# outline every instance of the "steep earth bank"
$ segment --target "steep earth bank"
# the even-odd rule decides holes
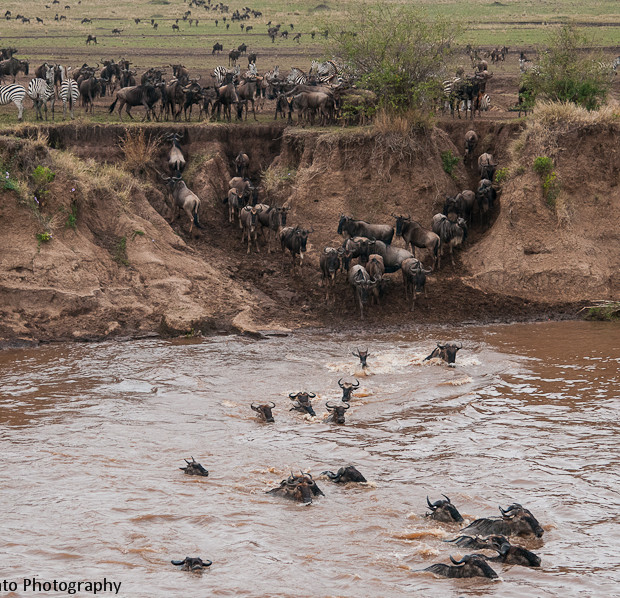
[[[0,189],[0,339],[4,342],[35,341],[228,331],[280,330],[302,326],[348,327],[399,326],[418,323],[505,320],[572,315],[578,302],[619,297],[620,248],[616,218],[620,202],[618,125],[548,133],[562,192],[554,208],[546,204],[540,180],[530,166],[539,149],[519,122],[447,122],[425,134],[420,131],[405,135],[364,130],[302,130],[273,125],[235,126],[150,126],[142,129],[148,141],[174,130],[183,131],[182,147],[189,161],[184,178],[202,200],[200,218],[205,228],[190,237],[185,215],[170,226],[164,186],[157,172],[166,172],[164,142],[142,160],[132,160],[122,152],[123,137],[141,132],[139,127],[72,125],[21,129],[0,139],[0,162],[17,189]],[[443,171],[441,153],[460,155],[464,131],[473,126],[481,137],[477,152],[492,151],[499,164],[511,170],[490,225],[481,227],[475,218],[468,242],[453,266],[448,262],[428,280],[428,297],[419,300],[413,317],[403,300],[400,274],[389,275],[380,307],[373,307],[362,325],[345,279],[338,280],[335,305],[326,304],[317,266],[321,249],[342,243],[335,231],[341,212],[371,221],[393,223],[392,213],[407,213],[428,228],[433,214],[441,210],[445,195],[477,185],[476,164],[457,164],[451,177]],[[261,184],[261,202],[290,205],[289,222],[314,228],[302,276],[291,272],[289,255],[261,253],[246,255],[238,227],[229,224],[224,199],[234,156],[242,150],[251,155],[251,180]],[[33,200],[36,191],[32,173],[39,164],[56,173],[39,205]],[[519,138],[516,150],[509,154],[510,141]]]

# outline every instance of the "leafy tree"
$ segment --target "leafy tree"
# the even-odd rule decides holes
[[[606,65],[600,53],[591,52],[588,48],[592,45],[591,41],[572,24],[567,24],[553,31],[549,35],[547,52],[543,53],[539,65],[523,76],[522,81],[534,94],[552,101],[571,102],[591,110],[595,109],[604,102],[611,87],[613,71],[610,65]]]
[[[376,93],[380,107],[391,112],[404,111],[411,107],[430,106],[441,91],[441,81],[445,78],[447,58],[451,55],[455,40],[461,31],[460,27],[447,20],[431,18],[413,5],[370,5],[362,3],[348,8],[342,31],[337,34],[331,34],[326,41],[326,53],[343,65],[345,72],[360,84]]]

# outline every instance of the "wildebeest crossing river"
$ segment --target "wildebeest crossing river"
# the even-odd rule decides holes
[[[0,435],[3,513],[0,568],[3,579],[82,580],[104,578],[122,583],[119,596],[154,598],[176,596],[502,596],[614,596],[620,582],[618,525],[620,436],[620,328],[612,324],[565,322],[444,328],[374,334],[307,332],[256,340],[240,337],[54,345],[0,352]],[[477,517],[492,517],[515,501],[534,512],[545,530],[542,538],[516,540],[542,558],[540,569],[492,564],[501,579],[441,579],[415,571],[468,553],[445,542]],[[266,493],[292,472],[311,471],[324,493],[307,506]],[[323,422],[326,401],[341,401],[340,380],[358,382],[343,426]],[[425,519],[427,494],[432,502],[447,494],[466,521],[459,525]],[[442,339],[463,342],[454,368],[423,360]],[[336,484],[318,474],[352,464],[369,480],[367,484]],[[201,575],[180,570],[169,563],[187,556],[213,560],[213,565]],[[289,393],[312,392],[316,419],[293,410]],[[260,423],[250,408],[250,402],[275,402],[274,423]],[[209,477],[186,476],[180,469],[192,456],[209,470]],[[351,352],[369,347],[368,376]]]

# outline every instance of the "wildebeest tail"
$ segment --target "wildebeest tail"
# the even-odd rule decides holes
[[[118,100],[118,96],[114,101],[109,108],[109,113],[112,113]]]
[[[198,209],[196,206],[193,216],[194,223],[198,228],[203,229],[203,227],[200,223],[198,217]]]

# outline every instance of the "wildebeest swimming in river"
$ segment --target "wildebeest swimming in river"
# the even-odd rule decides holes
[[[199,463],[195,461],[192,455],[192,461],[184,460],[188,466],[179,468],[184,471],[185,474],[191,475],[208,476],[209,472]]]
[[[183,560],[171,560],[171,563],[176,566],[182,566],[180,569],[188,571],[201,571],[206,568],[212,565],[212,561],[208,560],[204,561],[199,557],[187,557]]]
[[[461,531],[482,535],[486,535],[497,534],[505,536],[518,535],[534,535],[537,537],[542,537],[544,530],[531,512],[523,507],[519,503],[514,503],[505,510],[499,507],[502,514],[502,518],[484,518],[476,520]]]
[[[341,378],[338,382],[338,384],[343,391],[343,395],[341,400],[344,402],[349,402],[352,397],[352,392],[359,387],[360,384],[357,378],[355,384],[348,382],[343,383]]]
[[[431,503],[427,495],[427,503],[432,512],[426,515],[434,520],[446,523],[460,522],[464,521],[459,512],[444,493],[445,500],[439,500],[433,503]]]
[[[497,574],[490,566],[483,555],[475,554],[470,555],[465,555],[461,560],[457,561],[450,555],[450,559],[454,566],[443,564],[435,564],[423,570],[444,577],[455,578],[485,577],[491,579],[499,578]]]
[[[297,403],[289,410],[294,410],[306,413],[312,416],[317,416],[311,404],[310,399],[316,397],[315,393],[300,392],[296,393],[290,393],[289,398]]]
[[[445,361],[449,364],[454,364],[458,350],[462,349],[462,343],[460,346],[454,343],[446,343],[444,346],[437,342],[437,347],[433,350],[431,354],[424,359],[424,362],[433,358],[439,358]]]
[[[363,351],[359,349],[357,349],[357,353],[353,352],[352,351],[352,355],[358,357],[360,360],[360,364],[361,362],[362,369],[366,369],[368,367],[367,363],[367,359],[370,355],[367,349]]]
[[[313,479],[311,474],[300,472],[300,475],[297,475],[292,473],[286,480],[282,480],[279,486],[266,492],[283,496],[290,499],[308,504],[311,504],[314,496],[325,496]]]
[[[272,409],[275,408],[275,403],[271,402],[268,404],[261,404],[255,406],[253,402],[251,405],[251,409],[257,412],[257,416],[259,420],[264,421],[269,423],[273,423],[274,419],[272,413]]]
[[[484,537],[480,536],[472,536],[462,535],[452,540],[446,541],[460,547],[472,548],[477,550],[484,549],[490,549],[498,552],[498,556],[494,557],[487,557],[487,560],[524,566],[537,567],[541,566],[541,559],[534,553],[524,548],[512,545],[506,537],[498,534],[495,534]]]
[[[341,467],[336,474],[330,471],[325,471],[320,475],[325,475],[332,481],[336,483],[343,483],[354,482],[359,483],[368,481],[354,466],[350,465],[345,467]]]

